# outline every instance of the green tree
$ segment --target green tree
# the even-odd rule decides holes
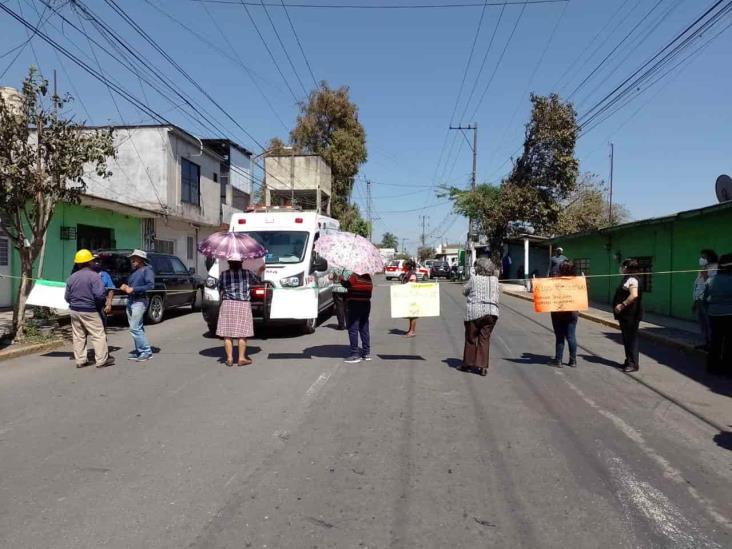
[[[530,122],[526,125],[525,138],[522,154],[515,163],[511,174],[502,185],[505,189],[505,206],[510,207],[512,220],[528,222],[538,231],[544,233],[551,233],[559,218],[563,203],[575,189],[578,172],[578,162],[574,154],[578,130],[575,110],[570,103],[562,101],[558,95],[540,96],[531,94],[532,112]]]
[[[630,219],[629,212],[623,204],[614,203],[612,210],[612,219],[610,219],[609,203],[607,189],[605,182],[593,173],[584,173],[579,176],[574,190],[562,203],[562,209],[555,227],[554,235],[565,235],[578,232],[594,230],[611,225],[622,224]]]
[[[355,219],[355,215],[361,216],[357,209],[349,203],[355,177],[360,167],[367,159],[366,138],[365,130],[358,120],[358,108],[350,99],[349,88],[345,86],[334,89],[324,82],[311,93],[306,103],[301,104],[297,123],[290,135],[292,145],[305,152],[320,155],[331,169],[333,184],[331,202],[331,211],[344,227],[357,226],[361,227],[363,222]]]
[[[363,219],[356,204],[346,204],[341,211],[339,220],[341,225],[340,228],[345,231],[351,232],[362,236],[368,238],[370,231],[370,226],[368,222]]]
[[[0,97],[0,226],[7,233],[20,257],[21,276],[13,319],[13,329],[16,340],[22,340],[27,296],[31,288],[34,264],[42,250],[48,228],[58,203],[79,203],[86,188],[84,175],[92,169],[99,177],[108,177],[107,160],[115,155],[111,130],[99,131],[84,130],[83,126],[63,117],[63,107],[72,97],[48,97],[48,82],[39,77],[32,67],[23,84],[20,105],[16,106]]]
[[[417,251],[417,255],[419,262],[423,262],[428,259],[433,258],[435,254],[435,249],[431,247],[419,247]]]
[[[399,242],[397,237],[393,234],[389,232],[383,234],[381,245],[382,248],[392,248],[398,251]]]
[[[532,112],[530,121],[526,126],[524,147],[522,154],[514,164],[511,174],[498,185],[481,184],[474,191],[451,187],[444,188],[439,192],[452,200],[454,211],[477,220],[479,232],[487,237],[490,247],[497,259],[514,222],[520,222],[530,225],[541,234],[551,234],[555,231],[562,211],[575,189],[578,172],[578,163],[574,155],[577,132],[576,114],[572,105],[563,101],[555,94],[545,97],[531,94]]]

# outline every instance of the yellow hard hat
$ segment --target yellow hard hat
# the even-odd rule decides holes
[[[81,264],[91,262],[94,258],[93,254],[87,249],[81,249],[76,252],[74,260],[74,264]]]

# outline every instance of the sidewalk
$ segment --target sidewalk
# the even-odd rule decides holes
[[[644,313],[644,319],[640,324],[639,335],[646,339],[705,356],[706,354],[696,350],[694,347],[703,343],[697,323],[650,313]],[[579,312],[580,317],[620,330],[619,325],[613,316],[610,305],[592,302],[589,310]],[[501,283],[501,289],[506,293],[533,302],[533,294],[527,291],[523,285]]]
[[[701,337],[695,323],[648,313],[641,323],[639,333],[642,338],[661,345],[641,347],[641,351],[650,359],[642,364],[639,372],[627,375],[708,424],[724,432],[729,431],[732,421],[732,380],[721,378],[707,373],[705,366],[706,353],[696,350],[695,346],[701,343]],[[608,305],[592,303],[588,310],[580,312],[581,317],[596,323],[619,330],[618,324],[613,317]],[[527,301],[533,301],[532,294],[521,285],[501,284],[502,293]],[[597,363],[610,365],[607,361],[597,357]],[[619,333],[612,338],[620,342]]]

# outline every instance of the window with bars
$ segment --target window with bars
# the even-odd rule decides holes
[[[590,274],[590,267],[591,263],[589,258],[579,258],[573,260],[576,268],[577,275],[584,275],[586,276]]]
[[[642,257],[637,257],[633,258],[638,262],[638,278],[641,292],[648,293],[652,292],[653,286],[653,278],[652,274],[653,270],[653,258],[649,256]]]
[[[173,255],[175,254],[175,241],[171,240],[166,240],[154,239],[153,244],[154,250],[161,253]]]
[[[187,259],[190,260],[194,259],[194,237],[188,235],[187,240]]]
[[[10,252],[9,239],[4,237],[0,237],[0,266],[9,266],[9,256]]]
[[[181,162],[181,201],[198,206],[200,205],[200,166],[182,157]]]

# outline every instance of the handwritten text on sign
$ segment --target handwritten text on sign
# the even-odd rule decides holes
[[[559,277],[555,278],[537,278],[532,280],[535,312],[553,312],[586,310],[588,306],[587,287],[585,277]]]
[[[391,307],[391,318],[398,318],[434,317],[440,315],[439,285],[435,283],[411,283],[407,284],[395,285],[390,287]]]

